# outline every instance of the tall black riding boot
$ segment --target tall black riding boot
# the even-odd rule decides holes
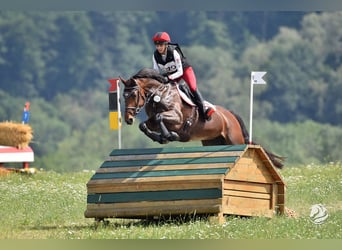
[[[193,90],[192,93],[194,97],[194,101],[197,106],[198,106],[200,115],[202,116],[204,120],[210,120],[211,118],[211,114],[213,113],[213,109],[211,108],[206,109],[204,105],[204,100],[201,94],[197,88],[194,92]]]

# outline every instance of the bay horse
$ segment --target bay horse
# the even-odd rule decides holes
[[[144,108],[149,119],[140,123],[139,127],[142,132],[154,141],[164,144],[173,141],[187,142],[190,141],[201,141],[203,146],[220,145],[249,144],[249,135],[245,125],[241,117],[233,112],[217,105],[213,106],[215,111],[212,115],[210,120],[206,121],[200,117],[200,113],[195,105],[185,101],[181,96],[177,83],[165,83],[164,77],[156,70],[147,68],[143,68],[133,76],[127,80],[120,77],[121,82],[125,85],[123,95],[125,102],[125,122],[129,125],[133,124],[135,116]],[[265,150],[273,164],[278,168],[282,168],[284,158]],[[191,93],[184,88],[186,92]]]

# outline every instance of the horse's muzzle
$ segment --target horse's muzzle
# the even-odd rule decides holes
[[[125,119],[125,120],[128,125],[132,125],[134,121],[134,118],[133,117],[129,117]]]

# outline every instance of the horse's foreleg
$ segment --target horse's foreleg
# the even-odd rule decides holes
[[[169,141],[179,141],[180,139],[179,135],[177,133],[173,131],[169,131],[165,125],[163,121],[163,117],[159,112],[156,116],[156,122],[159,124],[161,132],[161,136],[165,138]]]
[[[169,142],[165,139],[165,138],[161,133],[150,130],[147,126],[145,122],[141,122],[139,126],[140,130],[145,133],[145,135],[152,139],[152,140],[160,143],[161,144],[165,144]]]

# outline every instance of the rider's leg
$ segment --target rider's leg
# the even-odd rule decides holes
[[[183,77],[184,81],[188,84],[191,91],[194,97],[194,101],[197,106],[198,106],[201,116],[206,120],[210,120],[212,113],[214,113],[214,109],[211,108],[205,109],[204,100],[202,96],[197,87],[197,84],[195,75],[193,70],[192,67],[187,67],[189,68],[184,69]]]
[[[204,105],[204,100],[201,94],[197,88],[196,90],[192,91],[194,97],[194,101],[197,106],[198,106],[199,110],[202,115],[202,117],[206,120],[210,120],[211,118],[211,116],[214,111],[211,107],[210,107],[206,109]]]

